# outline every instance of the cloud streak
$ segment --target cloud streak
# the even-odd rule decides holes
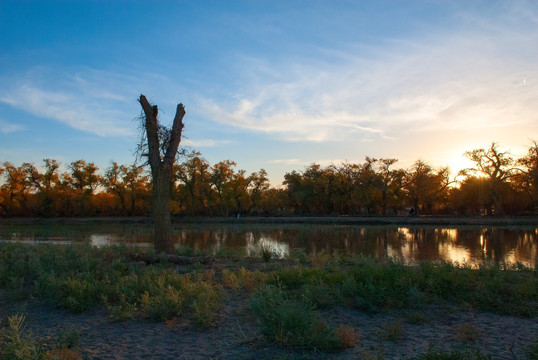
[[[6,121],[0,118],[0,133],[5,134],[9,134],[15,132],[21,131],[25,129],[25,127],[19,124],[14,124]]]
[[[75,129],[101,136],[125,136],[133,134],[132,130],[125,126],[129,115],[124,111],[126,102],[123,91],[115,93],[113,89],[113,81],[105,74],[88,70],[84,75],[79,73],[70,74],[62,73],[55,73],[42,68],[31,71],[24,76],[10,79],[11,87],[7,88],[0,92],[0,102],[40,117],[56,120]],[[108,86],[104,85],[108,80],[112,84]]]
[[[190,139],[186,138],[181,141],[181,145],[184,146],[197,147],[195,148],[202,147],[218,147],[224,145],[230,144],[232,142],[228,140],[203,139]]]
[[[136,101],[141,91],[149,90],[149,97],[162,95],[164,87],[172,93],[177,93],[179,87],[171,85],[168,79],[156,74],[137,74],[117,73],[87,68],[82,68],[60,71],[48,68],[37,67],[22,75],[18,74],[1,77],[2,83],[11,85],[0,90],[0,102],[40,117],[55,120],[75,129],[101,136],[117,136],[121,137],[135,135],[137,131],[132,121],[140,109]],[[170,101],[169,96],[159,97],[159,104],[165,108]]]
[[[342,53],[328,52],[325,60],[316,62],[284,60],[271,66],[261,60],[243,59],[245,72],[251,74],[250,81],[237,91],[234,99],[206,99],[200,103],[207,116],[223,123],[257,132],[264,132],[289,141],[325,141],[394,139],[406,134],[418,134],[430,131],[441,132],[445,130],[464,131],[475,129],[506,128],[535,122],[538,106],[534,95],[538,93],[538,82],[536,60],[538,56],[538,25],[536,18],[530,17],[524,27],[508,28],[512,23],[505,19],[503,26],[496,27],[492,25],[497,19],[492,19],[479,27],[460,31],[447,31],[426,35],[415,41],[393,41],[388,47],[372,48],[355,44]]]

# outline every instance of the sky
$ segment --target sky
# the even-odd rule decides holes
[[[470,165],[462,154],[466,151],[489,146],[494,141],[517,157],[525,154],[533,139],[538,141],[538,0],[426,0],[416,1],[358,0],[152,1],[122,0],[52,1],[0,0],[0,162],[32,162],[39,166],[44,158],[53,158],[65,165],[79,159],[94,162],[104,171],[113,162],[132,164],[139,137],[140,93],[159,106],[161,123],[170,125],[180,101],[186,108],[182,146],[199,151],[211,164],[230,159],[249,173],[264,168],[274,186],[281,185],[286,172],[302,171],[313,162],[326,166],[343,162],[362,163],[366,157],[398,159],[396,167],[409,168],[418,158],[436,167],[449,166],[453,173]]]

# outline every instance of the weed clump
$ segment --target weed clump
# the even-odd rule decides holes
[[[76,329],[70,328],[62,329],[58,332],[57,337],[55,344],[56,348],[63,348],[72,349],[77,347],[79,343],[79,337],[80,337],[79,333]]]
[[[143,311],[151,318],[158,321],[162,321],[172,319],[172,318],[181,314],[184,302],[184,298],[177,289],[170,285],[166,286],[168,287],[158,289],[156,293],[150,294],[147,290],[142,294],[140,300]]]
[[[251,308],[258,319],[260,323],[262,333],[267,339],[275,342],[280,345],[322,350],[323,351],[337,351],[342,349],[343,345],[340,339],[334,330],[328,327],[314,310],[313,305],[302,299],[294,299],[287,294],[281,287],[275,286],[267,286],[256,293],[252,301]]]
[[[128,320],[132,320],[135,318],[137,309],[137,303],[131,303],[127,301],[125,295],[121,294],[118,303],[110,303],[105,295],[103,295],[103,302],[109,314],[113,321],[118,322],[123,322]]]
[[[359,343],[361,337],[361,333],[351,326],[345,325],[340,325],[336,330],[336,334],[340,340],[343,348],[351,348],[355,346],[355,345]]]
[[[2,359],[24,360],[27,359],[37,359],[42,355],[42,350],[38,343],[35,340],[31,332],[27,330],[25,316],[20,314],[7,317],[8,323],[8,328],[0,335],[0,354]]]
[[[8,360],[51,359],[78,360],[83,358],[76,348],[79,342],[79,335],[77,331],[73,329],[63,329],[59,331],[56,341],[52,349],[45,350],[44,346],[36,341],[31,331],[28,330],[25,316],[21,314],[8,316],[8,327],[0,333],[0,358]]]
[[[457,338],[461,341],[474,342],[480,337],[480,331],[477,327],[477,326],[472,323],[464,323],[466,324],[459,325],[456,329],[456,334]]]

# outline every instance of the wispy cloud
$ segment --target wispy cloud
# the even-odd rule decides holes
[[[141,111],[136,101],[141,91],[151,89],[149,96],[151,97],[164,91],[158,87],[164,85],[170,91],[170,81],[154,74],[134,74],[116,73],[87,68],[59,71],[40,67],[31,70],[24,74],[14,74],[2,77],[2,84],[12,84],[0,90],[0,102],[30,113],[37,116],[58,121],[72,128],[102,136],[132,136],[137,131],[131,120]],[[160,98],[160,104],[166,105],[166,100]]]
[[[276,164],[293,165],[306,165],[307,163],[300,159],[294,158],[290,158],[292,159],[277,159],[268,161],[268,163],[272,164]]]
[[[187,138],[182,140],[181,145],[182,145],[199,148],[208,147],[216,147],[229,144],[232,142],[229,140],[225,140],[203,139],[189,139]]]
[[[527,16],[525,25],[515,27],[513,18],[502,19],[493,18],[474,27],[458,30],[451,29],[426,35],[412,41],[395,40],[377,48],[354,44],[341,53],[327,51],[322,62],[286,60],[271,65],[259,59],[244,58],[243,65],[251,79],[230,99],[207,99],[199,104],[207,116],[221,122],[246,129],[268,133],[289,141],[313,141],[368,140],[398,138],[405,134],[429,131],[484,129],[515,126],[535,122],[538,106],[535,96],[538,92],[538,77],[536,63],[538,56],[538,24],[535,17]],[[518,15],[515,10],[506,17]]]
[[[25,129],[25,127],[19,124],[16,124],[8,122],[0,118],[0,133],[5,134],[13,133],[14,132],[21,131]]]

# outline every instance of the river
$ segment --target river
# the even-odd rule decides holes
[[[507,264],[520,264],[535,269],[538,261],[538,226],[526,225],[511,226],[507,225],[494,226],[490,225],[444,225],[404,224],[375,225],[316,223],[270,223],[190,222],[174,224],[174,243],[178,246],[215,254],[229,250],[247,256],[259,256],[264,251],[270,251],[275,258],[286,258],[292,253],[303,253],[309,255],[328,253],[357,254],[377,258],[384,261],[390,258],[408,264],[414,264],[421,261],[448,261],[475,267],[488,262]],[[122,244],[147,247],[152,245],[152,227],[146,222],[84,222],[40,222],[0,223],[0,241],[38,244],[47,243],[61,245],[77,242],[88,242],[95,246]]]

